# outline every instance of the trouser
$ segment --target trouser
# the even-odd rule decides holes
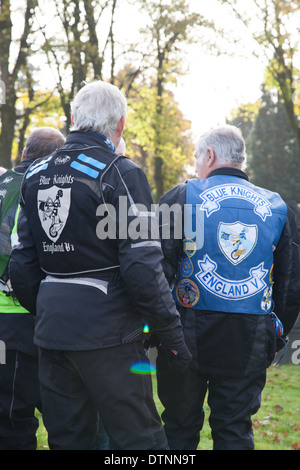
[[[165,430],[170,450],[196,450],[200,439],[200,432],[203,426],[204,418],[203,404],[206,394],[210,410],[209,424],[211,428],[214,450],[254,450],[254,443],[251,416],[257,412],[261,403],[261,393],[265,385],[266,377],[266,371],[252,375],[240,377],[220,377],[202,374],[198,371],[191,368],[184,374],[180,376],[176,376],[165,369],[158,358],[157,367],[158,395],[165,408],[162,417],[165,424]]]
[[[152,380],[150,375],[133,373],[130,369],[134,363],[143,362],[148,362],[142,343],[136,342],[105,349],[86,351],[55,351],[40,349],[40,378],[43,407],[43,420],[48,433],[48,441],[50,449],[57,450],[88,450],[97,448],[98,414],[109,437],[111,449],[125,450],[140,449],[168,449],[167,443],[164,431],[153,399],[152,388]]]
[[[35,450],[37,445],[36,436],[36,432],[39,424],[37,418],[33,415],[37,407],[41,412],[41,406],[38,376],[38,360],[28,355],[16,350],[8,350],[6,353],[6,363],[0,365],[0,450]]]

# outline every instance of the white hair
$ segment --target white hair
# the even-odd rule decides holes
[[[195,157],[201,164],[208,149],[211,148],[215,153],[218,164],[234,165],[241,164],[245,167],[247,158],[245,141],[244,140],[240,129],[234,126],[226,125],[226,126],[215,128],[203,134],[200,138],[195,149]]]
[[[117,87],[111,84],[101,81],[97,81],[86,85],[78,92],[71,104],[71,108],[73,117],[73,125],[72,130],[85,130],[89,129],[103,134],[107,137],[111,137],[117,129],[118,124],[122,116],[126,116],[127,106],[125,97]]]

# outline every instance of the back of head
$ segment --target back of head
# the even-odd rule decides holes
[[[86,85],[79,91],[71,105],[73,120],[73,126],[72,130],[92,130],[100,133],[110,138],[117,129],[118,124],[122,116],[126,116],[127,106],[126,99],[119,89],[115,86],[102,81],[97,81]]]
[[[196,147],[195,154],[197,159],[199,158],[203,158],[209,148],[213,150],[216,156],[218,166],[224,165],[227,166],[241,166],[245,167],[247,158],[245,142],[242,136],[240,129],[234,126],[226,125],[227,126],[218,127],[207,132],[201,136]]]
[[[28,138],[24,151],[24,158],[28,158],[32,160],[43,157],[49,155],[54,151],[59,148],[65,143],[65,139],[62,133],[56,129],[51,127],[43,127],[35,129]]]

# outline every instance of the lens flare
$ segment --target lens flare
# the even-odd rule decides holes
[[[148,362],[137,362],[131,366],[130,370],[132,373],[141,374],[150,374],[156,371],[156,369],[155,365]]]
[[[149,325],[147,324],[146,323],[143,329],[143,333],[149,333],[150,331]]]

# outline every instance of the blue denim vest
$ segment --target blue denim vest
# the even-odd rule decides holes
[[[255,186],[243,178],[225,175],[216,175],[203,180],[188,180],[184,224],[183,254],[179,263],[177,278],[173,290],[174,299],[179,305],[195,309],[260,315],[269,313],[273,310],[272,289],[273,255],[285,224],[287,213],[287,206],[278,194]]]

